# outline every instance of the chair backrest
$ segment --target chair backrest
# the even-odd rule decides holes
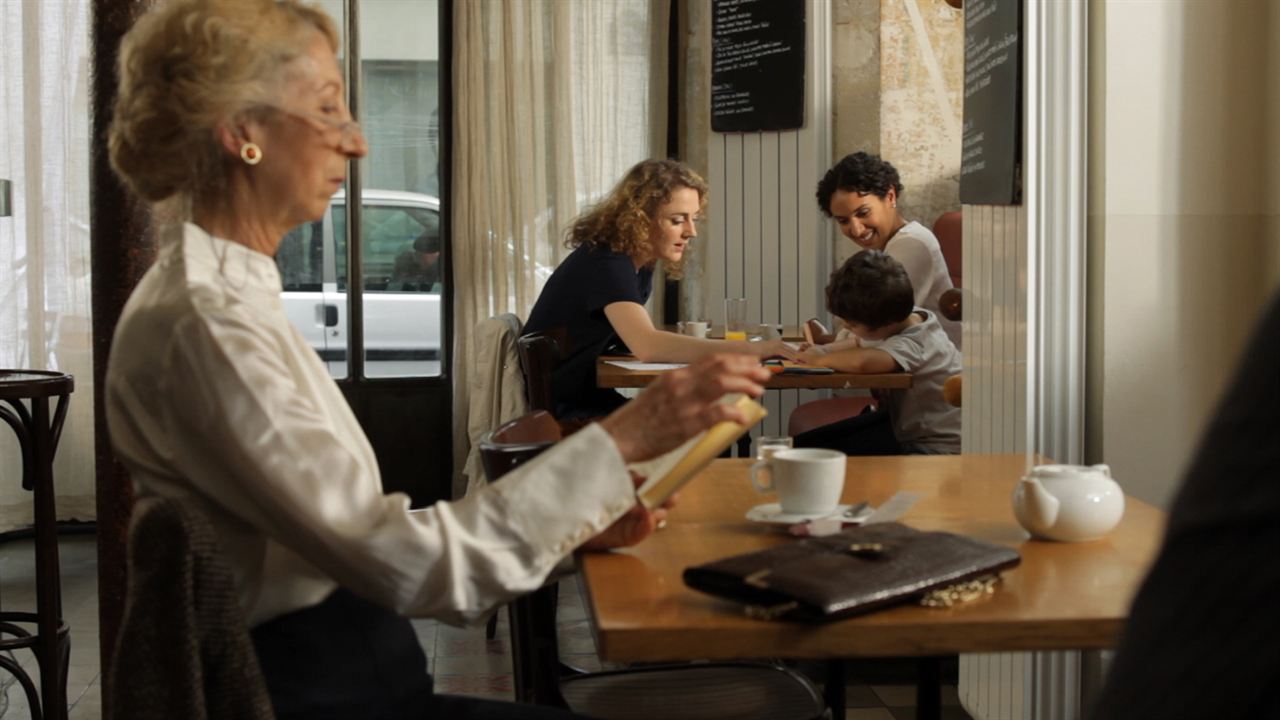
[[[557,338],[558,332],[539,332],[523,336],[518,339],[517,344],[521,365],[524,374],[527,396],[530,408],[536,410],[554,411],[554,397],[552,391],[552,372],[558,364],[562,353],[562,338]]]
[[[543,410],[538,410],[505,423],[486,435],[480,442],[481,462],[488,481],[493,482],[523,463],[533,458],[561,439],[561,431],[559,425],[551,414]]]
[[[274,713],[240,603],[232,573],[221,553],[211,523],[189,503],[173,498],[145,498],[136,503],[128,537],[128,584],[124,613],[106,683],[109,717],[136,720],[187,718],[273,720]]]
[[[932,230],[938,241],[954,287],[962,287],[962,213],[958,211],[951,211],[943,214],[936,219]]]

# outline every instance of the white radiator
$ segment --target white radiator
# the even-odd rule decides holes
[[[814,196],[816,184],[831,163],[830,41],[831,9],[826,1],[807,0],[805,126],[796,131],[751,133],[710,133],[707,178],[711,191],[707,228],[701,247],[705,309],[700,313],[718,323],[723,322],[723,299],[729,297],[746,297],[748,323],[798,324],[811,317],[826,317],[822,295],[831,267],[833,232],[831,224],[818,210]],[[765,403],[770,415],[752,434],[785,435],[788,415],[798,403],[826,395],[815,391],[782,390],[766,392]]]
[[[963,235],[964,334],[963,453],[1036,451],[1060,462],[1083,462],[1086,171],[1087,149],[1087,3],[1062,3],[1033,0],[1023,3],[1023,205],[1006,207],[964,206]],[[1094,652],[1083,665],[1080,651],[961,655],[958,692],[963,705],[977,720],[1074,720],[1080,717],[1102,668]]]
[[[962,252],[964,379],[962,408],[962,453],[1025,453],[1027,445],[1028,338],[1027,333],[1027,245],[1026,214],[1023,206],[968,206],[963,206]]]

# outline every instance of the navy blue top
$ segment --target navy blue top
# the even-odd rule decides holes
[[[525,335],[537,332],[563,333],[568,345],[561,348],[561,360],[552,375],[553,411],[558,419],[594,417],[607,414],[625,402],[625,398],[613,390],[597,388],[595,367],[598,357],[609,349],[626,350],[605,315],[604,308],[614,302],[633,302],[643,305],[651,294],[653,268],[637,269],[629,255],[600,246],[584,243],[571,252],[552,274],[538,298],[525,326]]]

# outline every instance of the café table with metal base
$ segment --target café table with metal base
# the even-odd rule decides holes
[[[34,493],[34,517],[36,584],[36,612],[0,611],[0,651],[28,648],[34,653],[39,666],[41,686],[38,696],[33,680],[25,670],[7,654],[0,654],[0,667],[14,675],[26,694],[33,720],[65,720],[67,716],[66,685],[70,650],[69,628],[62,618],[59,564],[53,478],[53,460],[74,387],[73,376],[59,372],[28,370],[0,370],[0,416],[16,434],[22,458],[22,487]],[[50,400],[54,398],[58,400],[51,415]],[[25,626],[35,625],[34,634]]]
[[[1129,496],[1121,524],[1105,537],[1091,542],[1065,543],[1034,540],[1016,523],[1011,506],[1011,494],[1029,459],[1020,455],[993,455],[849,457],[842,502],[880,505],[901,490],[918,494],[918,500],[898,521],[917,529],[950,531],[1011,547],[1021,553],[1021,565],[1003,573],[991,596],[945,609],[906,604],[820,625],[748,618],[740,605],[688,589],[680,579],[684,568],[792,540],[780,527],[746,520],[749,508],[777,498],[756,493],[747,479],[748,460],[717,460],[680,491],[680,502],[668,515],[666,527],[636,546],[611,553],[580,553],[579,568],[601,659],[616,662],[646,662],[700,659],[767,658],[828,659],[907,657],[920,659],[920,718],[938,717],[939,658],[960,653],[1109,648],[1115,645],[1133,597],[1157,551],[1163,532],[1165,513]]]

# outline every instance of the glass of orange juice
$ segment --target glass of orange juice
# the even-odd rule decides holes
[[[725,340],[747,340],[745,320],[746,318],[747,302],[745,298],[725,298]]]

